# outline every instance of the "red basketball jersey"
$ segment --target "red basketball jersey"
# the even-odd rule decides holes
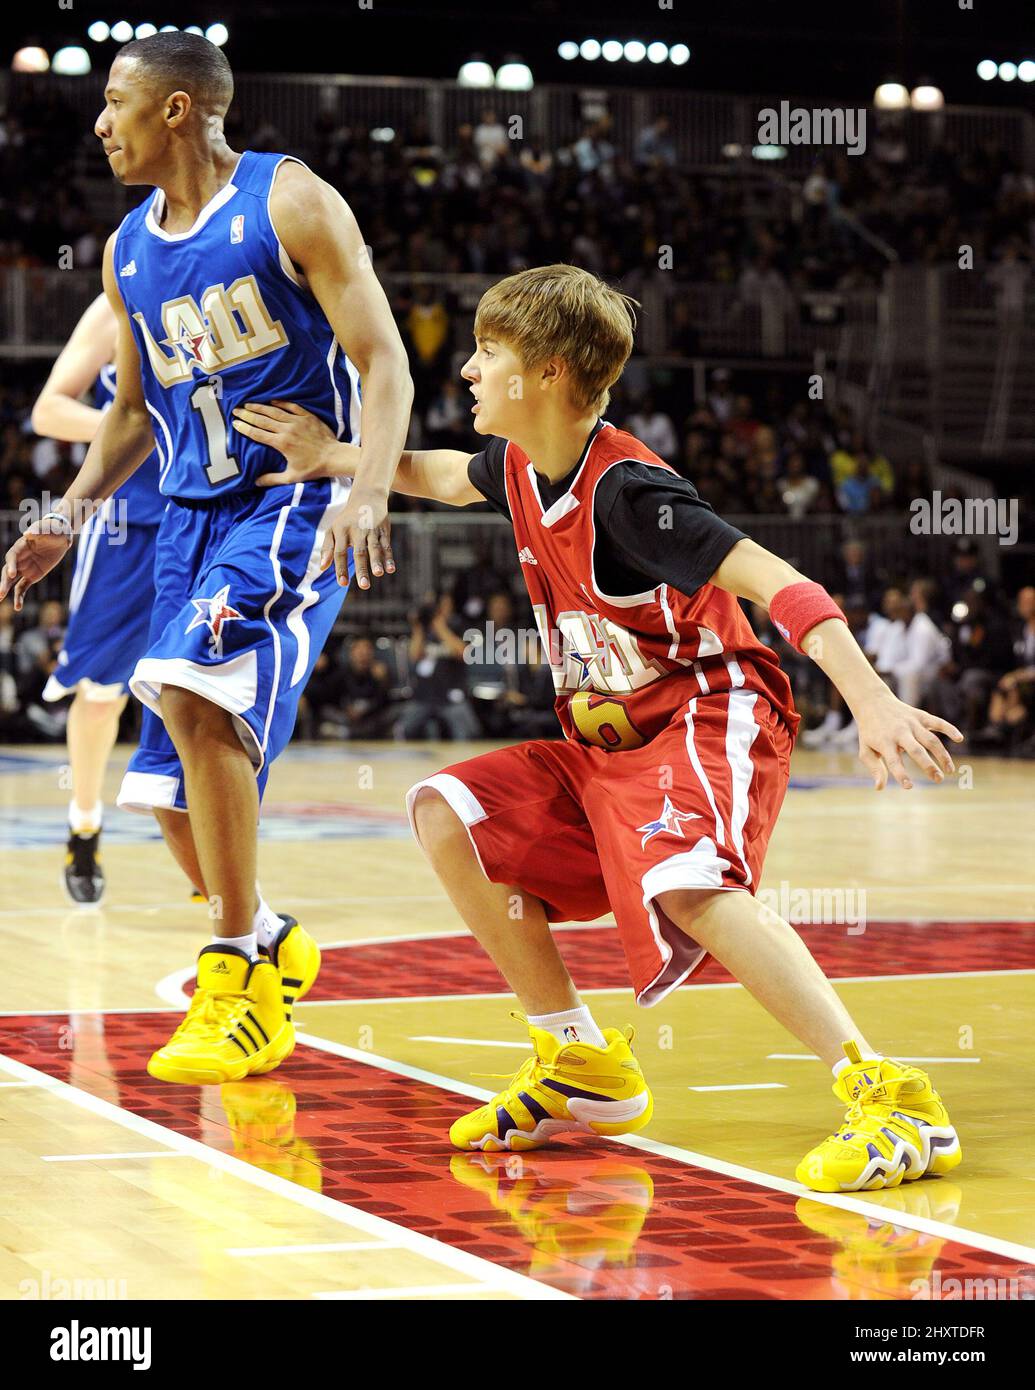
[[[798,723],[789,682],[774,653],[757,640],[736,597],[706,583],[691,597],[664,585],[630,596],[608,595],[598,589],[593,562],[596,537],[594,505],[597,486],[606,472],[628,459],[676,473],[639,440],[605,422],[593,439],[568,492],[544,509],[529,456],[511,441],[506,446],[504,473],[518,556],[553,675],[556,710],[566,737],[617,751],[642,746],[663,729],[690,698],[741,688],[763,694],[794,732]]]

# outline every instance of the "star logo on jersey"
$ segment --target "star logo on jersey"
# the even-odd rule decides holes
[[[213,598],[190,599],[196,611],[186,631],[188,633],[198,627],[204,626],[208,628],[211,634],[210,653],[214,656],[222,656],[222,636],[224,624],[230,621],[243,619],[243,614],[228,605],[229,585],[225,585]]]
[[[192,366],[195,364],[205,366],[202,351],[203,346],[208,340],[209,336],[207,330],[199,333],[191,333],[184,324],[177,339],[167,338],[162,340],[165,345],[183,352]]]
[[[584,656],[572,647],[568,654],[572,660],[580,665],[581,670],[578,676],[578,690],[592,684],[593,679],[590,667],[593,657]]]
[[[651,839],[660,834],[672,834],[685,839],[682,827],[683,822],[699,818],[698,813],[685,813],[678,810],[673,806],[670,797],[666,794],[662,811],[657,819],[637,828],[637,832],[642,834],[641,847],[643,849]]]

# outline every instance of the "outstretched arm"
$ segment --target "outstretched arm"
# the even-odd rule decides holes
[[[884,788],[889,772],[906,790],[913,786],[900,755],[905,752],[933,782],[954,771],[953,760],[937,735],[942,733],[957,743],[964,735],[950,723],[900,701],[872,667],[842,618],[825,617],[799,634],[799,647],[817,663],[844,697],[859,729],[859,757],[873,776],[877,790]],[[790,586],[809,583],[807,578],[777,556],[747,538],[732,547],[711,580],[718,587],[771,610],[777,597]]]

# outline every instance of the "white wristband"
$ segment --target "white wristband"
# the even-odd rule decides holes
[[[74,539],[74,530],[70,518],[64,514],[56,511],[51,511],[41,516],[40,521],[53,520],[60,522],[65,534],[69,540]]]

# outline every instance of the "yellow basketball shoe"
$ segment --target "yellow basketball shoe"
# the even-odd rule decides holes
[[[614,1135],[637,1131],[651,1121],[653,1098],[630,1046],[632,1036],[615,1029],[603,1030],[607,1046],[603,1049],[584,1043],[561,1044],[551,1033],[529,1026],[534,1051],[514,1076],[508,1087],[487,1104],[455,1121],[449,1132],[450,1141],[457,1149],[493,1151],[504,1150],[522,1151],[540,1148],[558,1133],[570,1131]]]
[[[248,1075],[272,1069],[292,1053],[295,1044],[294,1029],[283,1005],[280,976],[270,962],[252,962],[242,950],[209,945],[199,954],[197,986],[186,1015],[166,1045],[152,1055],[147,1071],[159,1080],[192,1085],[216,1084],[240,1079]]]
[[[813,1190],[831,1192],[895,1188],[901,1181],[912,1181],[927,1175],[944,1175],[958,1166],[962,1159],[961,1145],[944,1105],[926,1073],[916,1067],[888,1059],[864,1060],[854,1040],[842,1045],[850,1063],[832,1086],[836,1097],[850,1106],[838,1131],[806,1154],[796,1169],[797,1180]]]
[[[317,977],[321,962],[321,954],[316,942],[293,917],[278,913],[283,926],[268,947],[259,945],[260,956],[271,960],[280,973],[283,990],[283,1005],[290,1022],[294,1004],[308,993]]]

